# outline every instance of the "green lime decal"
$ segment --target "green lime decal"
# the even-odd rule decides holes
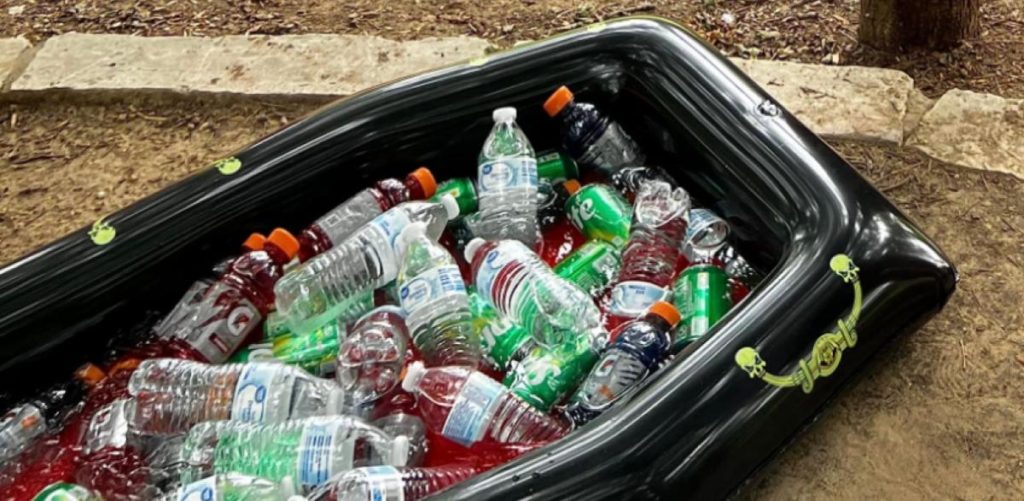
[[[105,245],[113,241],[116,235],[116,229],[101,218],[100,217],[92,226],[88,234],[95,245]]]
[[[214,163],[214,167],[223,175],[230,175],[239,171],[242,166],[242,162],[236,157],[229,157],[220,160]]]

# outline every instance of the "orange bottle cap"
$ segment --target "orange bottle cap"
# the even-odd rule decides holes
[[[660,317],[673,327],[677,325],[681,319],[680,313],[673,304],[664,301],[660,301],[655,303],[649,308],[648,312],[656,315]]]
[[[90,387],[92,387],[106,377],[105,373],[100,368],[95,365],[90,363],[86,363],[75,372],[75,377]]]
[[[573,101],[574,97],[573,93],[565,86],[561,86],[550,95],[543,105],[544,110],[548,113],[549,116],[554,117],[558,115],[566,105]]]
[[[299,241],[289,232],[282,228],[275,228],[271,233],[267,240],[268,242],[273,244],[284,252],[290,260],[298,253],[300,245]]]
[[[410,173],[410,176],[418,182],[424,193],[425,198],[431,198],[436,193],[437,187],[437,183],[431,171],[425,167],[421,167]]]
[[[267,240],[265,236],[259,233],[252,233],[245,241],[242,247],[250,251],[262,250]]]
[[[122,371],[133,371],[140,365],[141,361],[136,358],[129,358],[118,362],[109,369],[108,373],[112,376]]]
[[[563,186],[569,194],[570,196],[574,194],[580,190],[581,186],[579,182],[575,179],[570,179],[563,182]]]

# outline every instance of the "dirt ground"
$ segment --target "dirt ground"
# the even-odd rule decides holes
[[[958,292],[943,312],[920,331],[897,342],[866,371],[868,375],[843,394],[829,411],[741,493],[741,499],[918,499],[922,498],[1023,499],[1024,495],[1024,331],[1021,327],[1024,299],[1024,183],[1012,177],[945,166],[914,153],[881,146],[838,144],[837,148],[932,236],[958,266],[962,277]],[[43,103],[0,108],[0,262],[7,262],[32,249],[115,210],[182,177],[313,109],[313,104],[286,106],[255,102],[230,104],[138,102],[134,104],[82,105]]]
[[[630,15],[655,15],[672,19],[694,30],[727,54],[743,57],[892,67],[908,72],[928,96],[935,97],[952,88],[975,90],[1010,97],[1024,97],[1024,0],[982,0],[982,34],[949,53],[918,52],[892,57],[857,45],[856,40],[859,13],[858,0],[492,0],[481,3],[463,0],[410,0],[386,2],[365,0],[0,0],[0,36],[24,35],[35,41],[66,32],[127,33],[149,36],[186,35],[333,33],[372,34],[401,39],[440,35],[468,35],[484,37],[505,47],[521,40],[537,39],[598,21]]]

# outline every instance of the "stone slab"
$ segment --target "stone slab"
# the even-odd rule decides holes
[[[831,66],[772,61],[731,59],[737,65],[787,109],[816,133],[824,137],[857,140],[878,141],[899,144],[903,142],[903,120],[907,110],[908,99],[914,87],[912,79],[905,73],[893,70],[853,66]]]
[[[17,38],[0,38],[0,88],[13,76],[12,73],[19,67],[18,63],[19,58],[25,51],[31,47],[30,43],[24,38],[19,37]]]
[[[1007,99],[997,96],[960,90],[951,90],[942,96],[929,111],[924,114],[907,144],[920,150],[934,158],[960,166],[1008,173],[1024,180],[1024,99]]]
[[[266,95],[346,95],[399,78],[483,55],[490,45],[485,40],[468,37],[434,38],[405,42],[399,42],[373,36],[335,35],[233,36],[211,38],[177,37],[146,37],[73,33],[50,38],[11,87],[15,91],[35,91],[61,89],[81,91],[98,90],[159,90]]]

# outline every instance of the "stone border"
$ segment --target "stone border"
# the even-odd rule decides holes
[[[33,48],[22,38],[0,40],[0,102],[66,96],[101,100],[131,92],[173,96],[262,96],[283,99],[341,97],[406,76],[483,56],[494,49],[486,40],[468,37],[437,38],[400,42],[373,36],[331,35],[235,36],[208,38],[178,37],[146,37],[70,33],[54,37]],[[731,60],[816,133],[826,138],[877,142],[912,147],[936,159],[970,168],[1005,172],[1024,180],[1024,101],[954,90],[934,102],[923,95],[905,73],[888,69],[735,59]]]

